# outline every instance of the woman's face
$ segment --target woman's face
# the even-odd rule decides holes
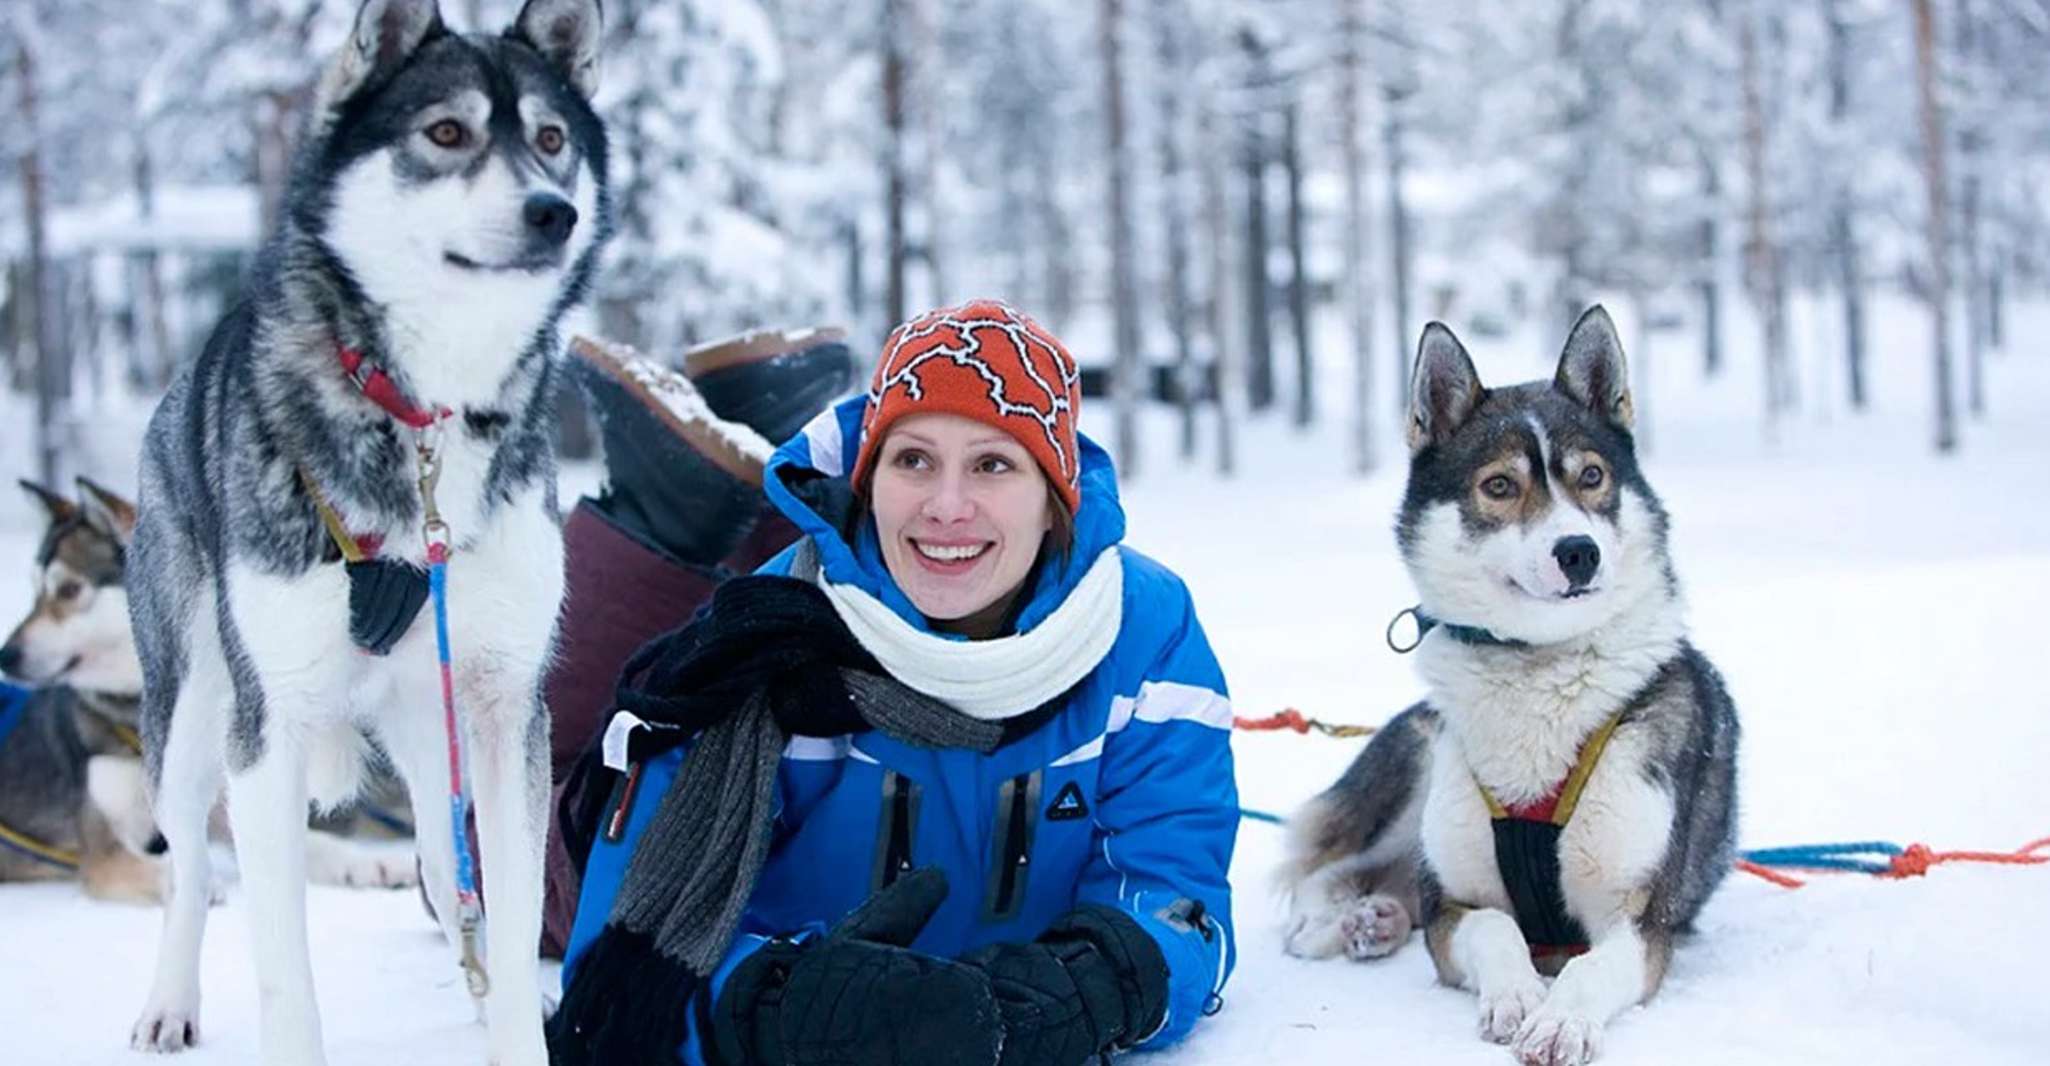
[[[1049,487],[1029,452],[1011,436],[982,422],[950,414],[924,414],[897,420],[882,444],[871,486],[872,505],[883,558],[892,577],[917,609],[940,628],[982,638],[994,634],[1035,561],[1051,520]]]

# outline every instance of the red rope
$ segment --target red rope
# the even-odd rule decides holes
[[[1344,738],[1368,736],[1375,732],[1378,727],[1347,724],[1332,724],[1308,717],[1292,707],[1267,717],[1255,719],[1234,717],[1234,726],[1237,730],[1259,732],[1287,730],[1302,735],[1314,730],[1326,736]]]

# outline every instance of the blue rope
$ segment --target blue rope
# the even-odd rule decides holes
[[[1239,812],[1242,817],[1255,821],[1278,825],[1285,823],[1285,819],[1275,814],[1251,808],[1241,807]]]
[[[1884,873],[1892,868],[1891,859],[1905,851],[1899,845],[1883,841],[1864,841],[1847,843],[1799,845],[1746,850],[1738,854],[1741,859],[1763,867],[1847,871],[1869,873]],[[1885,856],[1876,859],[1869,856]]]

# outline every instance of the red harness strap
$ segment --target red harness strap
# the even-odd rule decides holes
[[[444,406],[429,410],[412,404],[383,369],[355,349],[342,345],[337,348],[338,359],[347,376],[363,395],[404,425],[415,430],[425,430],[441,420],[450,417],[453,412]]]

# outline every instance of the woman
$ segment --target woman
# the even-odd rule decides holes
[[[1120,543],[1124,524],[1108,456],[1074,429],[1080,377],[1069,353],[1039,325],[998,303],[978,302],[913,319],[891,334],[868,393],[815,420],[774,455],[764,482],[770,501],[803,537],[752,576],[725,583],[695,623],[647,645],[626,666],[605,740],[604,805],[587,863],[551,1045],[557,1063],[697,1062],[773,1066],[786,1063],[1069,1064],[1134,1046],[1169,1044],[1214,1007],[1233,960],[1227,871],[1238,819],[1224,682],[1180,579]]]

